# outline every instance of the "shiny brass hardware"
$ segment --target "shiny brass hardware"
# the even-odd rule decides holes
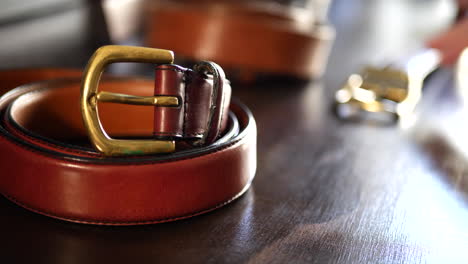
[[[335,101],[338,106],[342,105],[346,105],[358,110],[374,113],[387,113],[393,115],[396,120],[413,112],[414,109],[420,99],[424,80],[429,73],[436,69],[440,61],[440,54],[435,50],[429,49],[415,55],[404,65],[403,69],[399,69],[391,67],[384,67],[380,68],[374,67],[365,67],[360,74],[354,74],[350,76],[343,87],[335,93]]]
[[[366,67],[361,74],[354,74],[350,76],[344,86],[335,95],[336,102],[340,104],[348,104],[365,111],[370,112],[385,112],[396,115],[397,113],[396,105],[404,100],[408,93],[408,79],[405,73],[392,69]]]
[[[98,86],[103,70],[108,64],[118,62],[141,62],[162,64],[173,63],[174,57],[173,52],[168,50],[126,46],[114,46],[113,45],[100,47],[90,59],[84,73],[81,88],[81,110],[84,123],[93,146],[99,151],[108,156],[139,155],[158,153],[166,153],[175,151],[175,141],[151,140],[129,140],[111,139],[103,129],[99,119],[97,101],[128,104],[168,106],[175,106],[179,105],[179,100],[177,97],[165,96],[154,96],[144,97],[112,93],[108,92],[98,92]]]
[[[102,102],[116,103],[125,104],[136,105],[157,106],[174,107],[179,106],[179,98],[172,96],[137,96],[101,91],[96,96],[97,101]]]

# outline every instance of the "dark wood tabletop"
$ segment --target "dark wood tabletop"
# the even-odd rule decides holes
[[[348,75],[364,64],[408,53],[420,46],[423,40],[450,24],[452,6],[447,1],[429,0],[395,1],[335,0],[331,6],[330,18],[338,33],[324,78],[316,81],[268,80],[233,87],[233,93],[251,108],[258,124],[258,166],[256,176],[251,189],[237,201],[216,211],[189,219],[170,223],[131,227],[105,227],[74,224],[52,219],[32,213],[0,197],[0,263],[468,263],[468,159],[463,150],[468,146],[464,138],[468,129],[452,79],[452,69],[441,69],[432,76],[425,89],[423,103],[418,107],[419,119],[411,126],[342,122],[331,111],[332,96]],[[60,57],[52,57],[59,67]],[[82,66],[81,60],[74,66]]]

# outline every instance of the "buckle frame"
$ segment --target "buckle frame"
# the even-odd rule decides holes
[[[178,106],[180,103],[178,97],[170,96],[136,96],[107,92],[98,92],[98,85],[104,68],[109,64],[117,62],[139,62],[163,64],[173,63],[174,57],[173,52],[168,50],[139,47],[110,45],[99,48],[93,55],[89,61],[84,73],[81,88],[81,93],[80,104],[84,125],[88,132],[89,137],[94,147],[100,152],[107,156],[142,155],[160,153],[169,153],[175,151],[175,141],[171,140],[130,140],[114,139],[108,136],[104,130],[99,119],[97,104],[99,101],[104,102],[140,105],[165,106]]]

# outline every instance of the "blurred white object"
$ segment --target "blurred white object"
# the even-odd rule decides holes
[[[141,28],[143,22],[144,6],[144,0],[103,0],[102,5],[106,20],[110,36],[113,43],[120,43],[127,40],[136,34]]]
[[[468,105],[468,46],[462,53],[458,61],[456,72],[456,85],[458,93],[459,93],[463,100],[464,106],[467,107]]]

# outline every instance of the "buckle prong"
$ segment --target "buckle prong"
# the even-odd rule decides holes
[[[136,96],[124,94],[101,91],[96,96],[96,100],[100,102],[114,103],[136,105],[156,106],[175,107],[179,106],[179,98],[174,96]]]

